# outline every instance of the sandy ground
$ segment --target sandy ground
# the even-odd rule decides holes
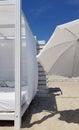
[[[48,91],[44,92],[41,93],[43,94],[38,94],[32,102],[28,109],[23,118],[22,129],[23,130],[79,130],[79,82],[50,82],[49,85]],[[14,129],[13,124],[13,122],[9,122],[5,121],[7,122],[0,122],[0,130],[12,130]]]

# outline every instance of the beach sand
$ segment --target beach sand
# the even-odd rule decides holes
[[[22,130],[79,130],[79,82],[72,82],[68,81],[60,82],[51,81],[50,83],[49,81],[49,86],[46,92],[44,90],[42,93],[38,93],[30,105],[29,108],[24,115],[22,123]],[[5,122],[0,121],[0,130],[14,130],[13,123],[14,122],[9,122],[5,121]],[[61,93],[62,91],[62,95]]]

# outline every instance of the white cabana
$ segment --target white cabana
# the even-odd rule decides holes
[[[14,120],[15,122],[15,126],[16,128],[20,128],[21,126],[21,119],[25,111],[29,105],[36,93],[37,88],[38,76],[38,70],[36,58],[36,42],[34,37],[29,27],[26,19],[23,14],[21,10],[21,0],[1,0],[0,3],[0,79],[2,87],[0,87],[0,120]],[[4,83],[6,84],[4,88],[3,82]]]

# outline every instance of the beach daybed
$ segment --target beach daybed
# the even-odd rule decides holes
[[[18,130],[21,126],[21,119],[24,113],[28,107],[30,103],[34,97],[36,93],[37,88],[38,76],[38,70],[36,58],[36,42],[34,37],[29,27],[26,19],[23,14],[21,10],[21,1],[19,0],[3,0],[5,1],[0,1],[0,120],[14,120],[15,128],[18,128]]]

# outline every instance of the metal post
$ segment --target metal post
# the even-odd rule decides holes
[[[16,8],[16,18],[15,33],[15,128],[18,129],[21,127],[21,44],[22,46],[21,39],[21,0],[16,0],[16,6],[15,4]]]

